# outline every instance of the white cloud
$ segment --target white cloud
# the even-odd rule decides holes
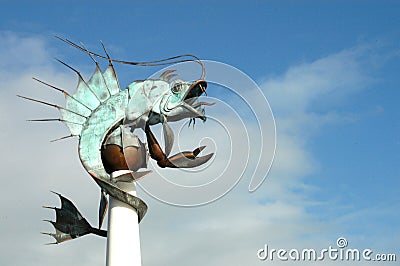
[[[273,109],[277,126],[277,148],[276,157],[270,175],[260,189],[255,194],[248,194],[245,187],[247,180],[243,180],[230,194],[212,205],[196,209],[178,209],[163,205],[150,213],[142,227],[142,234],[149,236],[144,242],[143,251],[149,265],[158,265],[162,261],[176,265],[184,265],[187,260],[197,265],[205,262],[209,265],[259,265],[255,253],[265,242],[277,248],[324,248],[335,244],[336,239],[341,232],[342,228],[308,213],[308,207],[318,204],[327,204],[322,202],[318,202],[307,197],[307,192],[315,188],[303,184],[304,177],[315,172],[318,161],[309,151],[307,146],[311,136],[325,124],[352,121],[351,115],[334,111],[334,106],[344,98],[352,96],[367,85],[370,81],[361,68],[360,59],[365,55],[358,49],[341,52],[313,62],[292,67],[282,76],[270,79],[261,84]],[[313,103],[324,102],[325,107],[319,112],[313,111]],[[334,262],[324,262],[324,265],[338,264]],[[249,124],[247,130],[256,130]],[[295,265],[309,265],[305,262]],[[276,260],[273,265],[281,265]]]
[[[290,67],[284,75],[265,81],[263,85],[267,91],[267,95],[274,109],[281,115],[292,115],[299,112],[304,112],[312,108],[312,105],[322,101],[328,103],[341,98],[339,97],[349,97],[355,92],[361,89],[372,80],[365,75],[365,70],[361,64],[366,52],[364,48],[350,49],[322,58],[310,63],[305,63]]]
[[[60,258],[66,254],[76,254],[69,259],[77,264],[87,264],[94,259],[80,247],[84,242],[95,250],[98,246],[100,257],[95,265],[104,261],[101,249],[105,244],[89,238],[75,245],[66,244],[57,248],[42,245],[53,240],[40,234],[40,232],[51,232],[53,228],[41,220],[54,217],[54,212],[41,208],[42,205],[59,206],[59,202],[56,196],[49,192],[53,190],[66,194],[79,202],[79,208],[85,213],[94,215],[88,219],[95,221],[95,212],[87,211],[85,207],[97,206],[98,198],[98,192],[93,182],[83,173],[76,156],[77,142],[72,140],[50,144],[51,139],[67,135],[68,131],[62,124],[28,123],[26,119],[59,117],[58,111],[46,106],[25,101],[15,96],[19,94],[56,103],[63,104],[63,96],[52,90],[35,82],[31,77],[36,77],[66,89],[75,88],[76,77],[67,71],[59,72],[55,67],[49,47],[41,37],[35,36],[24,37],[11,33],[0,33],[0,53],[2,67],[0,73],[0,121],[2,125],[0,146],[1,150],[2,174],[2,202],[0,207],[2,211],[0,232],[2,236],[1,247],[1,265],[42,265],[59,263]],[[92,200],[78,200],[85,199],[82,192],[86,195],[93,196]]]
[[[267,243],[277,248],[292,248],[325,247],[334,243],[338,228],[328,221],[322,222],[306,211],[309,206],[316,203],[307,197],[308,187],[303,183],[304,177],[313,172],[318,161],[307,149],[307,139],[324,123],[342,119],[342,114],[338,114],[327,108],[320,115],[309,110],[321,99],[344,99],[369,82],[363,73],[358,58],[362,56],[360,52],[351,50],[338,53],[316,61],[290,68],[284,75],[265,81],[261,86],[265,90],[277,120],[278,134],[277,156],[270,175],[260,189],[251,194],[247,192],[248,180],[242,180],[236,188],[220,200],[212,204],[196,208],[179,208],[163,204],[143,194],[145,200],[149,206],[149,210],[141,226],[143,265],[187,265],[189,260],[194,265],[263,265],[256,257],[257,250]],[[60,266],[73,264],[84,265],[99,265],[105,262],[105,240],[90,236],[56,246],[42,246],[50,239],[40,235],[39,231],[52,231],[51,226],[40,222],[53,216],[52,211],[40,209],[41,205],[59,205],[58,200],[49,190],[58,191],[74,201],[80,210],[95,225],[97,221],[98,189],[83,170],[77,157],[76,142],[72,140],[56,143],[48,143],[49,139],[68,134],[66,128],[57,124],[28,124],[24,119],[57,116],[57,111],[15,98],[16,93],[62,103],[61,97],[31,80],[32,75],[66,88],[75,88],[76,78],[66,70],[61,72],[52,65],[51,55],[45,41],[38,36],[24,37],[10,33],[0,35],[0,56],[13,67],[0,69],[1,91],[0,105],[1,111],[1,124],[7,128],[1,132],[2,190],[2,200],[0,204],[2,211],[0,231],[2,238],[0,246],[0,260],[2,265],[45,265],[56,264]],[[31,58],[27,63],[24,58]]]

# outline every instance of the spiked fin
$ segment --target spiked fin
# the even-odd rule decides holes
[[[57,231],[54,233],[49,233],[41,232],[41,234],[48,235],[52,237],[56,240],[56,242],[48,243],[46,244],[48,245],[57,244],[73,239],[71,236],[71,235],[64,233],[57,229],[54,229]],[[54,222],[48,221],[52,223]]]
[[[117,94],[120,90],[120,88],[118,80],[116,75],[115,70],[112,64],[110,64],[107,68],[103,74],[104,79],[108,89],[110,90],[110,94],[113,95]]]
[[[107,100],[111,96],[109,90],[102,73],[98,65],[99,64],[96,64],[96,68],[93,74],[87,84],[95,94],[100,101],[103,102]]]
[[[55,139],[50,141],[50,142],[54,142],[66,139],[72,137],[76,136],[75,135],[71,135],[73,134],[66,136]]]
[[[98,99],[96,94],[89,89],[87,83],[83,80],[81,76],[79,76],[78,86],[74,95],[74,97],[78,99],[82,102],[92,110],[94,110],[100,105],[101,101]]]
[[[83,125],[87,118],[84,116],[78,113],[73,110],[70,110],[54,104],[31,98],[25,96],[17,95],[18,97],[31,101],[47,105],[55,108],[58,109],[61,114],[61,116],[64,118],[61,120],[65,121],[69,121],[64,123],[69,127],[69,128],[73,136],[74,135],[79,135],[82,129],[82,125]]]
[[[56,221],[44,220],[52,224],[55,229],[56,233],[42,233],[51,236],[57,241],[49,244],[56,244],[64,242],[73,239],[92,233],[101,236],[106,236],[107,232],[106,231],[93,228],[91,226],[85,218],[81,214],[72,202],[58,193],[52,192],[58,195],[61,201],[61,208],[45,207],[55,210],[56,214]]]
[[[74,110],[84,117],[89,117],[92,111],[92,110],[81,102],[76,99],[67,92],[66,91],[55,86],[45,82],[36,78],[33,78],[34,80],[39,82],[57,91],[62,92],[66,99],[66,105],[65,109],[72,110]]]

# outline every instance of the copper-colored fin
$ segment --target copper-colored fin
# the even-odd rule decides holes
[[[171,82],[169,81],[174,77],[179,75],[177,74],[171,74],[167,76],[166,75],[165,79],[167,82]]]
[[[165,70],[160,76],[159,78],[162,80],[165,80],[166,76],[176,71],[177,70]]]
[[[148,143],[148,147],[151,158],[155,159],[160,167],[165,168],[165,167],[172,168],[191,168],[199,166],[207,162],[213,155],[213,153],[203,156],[197,157],[201,151],[205,148],[205,146],[201,146],[190,152],[190,151],[181,152],[167,158],[150,129],[149,125],[145,125],[145,131]]]
[[[166,156],[161,148],[161,147],[158,142],[151,130],[148,124],[146,124],[145,129],[145,133],[147,138],[148,146],[149,151],[151,158],[159,162],[160,161],[162,161],[166,160]]]

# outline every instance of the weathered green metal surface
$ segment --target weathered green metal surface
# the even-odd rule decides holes
[[[128,100],[127,91],[121,91],[121,92],[111,97],[94,111],[86,122],[80,135],[79,148],[79,152],[80,158],[84,166],[87,171],[92,171],[99,177],[105,179],[109,179],[102,163],[101,154],[101,146],[106,136],[116,125],[121,124],[125,115],[125,110]]]
[[[55,238],[58,243],[89,233],[105,236],[106,232],[100,229],[107,205],[106,193],[111,196],[135,208],[141,221],[147,210],[147,205],[140,199],[123,190],[120,182],[134,182],[152,171],[139,171],[140,168],[147,168],[148,151],[156,151],[148,147],[158,147],[157,151],[150,156],[156,159],[160,167],[195,167],[209,161],[213,153],[200,157],[196,156],[204,147],[200,147],[191,152],[182,152],[168,158],[175,137],[167,122],[190,118],[198,118],[205,120],[202,105],[212,105],[204,102],[195,103],[197,99],[205,90],[207,83],[201,79],[194,82],[186,82],[180,79],[170,80],[177,75],[171,70],[166,70],[158,79],[138,80],[130,84],[125,90],[121,90],[112,62],[128,63],[135,65],[163,65],[165,60],[145,63],[126,62],[119,60],[111,60],[105,49],[106,57],[91,52],[75,43],[59,38],[67,43],[87,53],[94,60],[96,67],[89,80],[85,81],[79,72],[62,61],[57,60],[78,74],[78,85],[73,95],[63,90],[38,79],[34,79],[64,94],[66,101],[65,107],[22,96],[22,98],[57,108],[61,114],[61,118],[45,119],[37,119],[31,121],[61,121],[69,128],[71,135],[79,137],[78,151],[81,162],[86,170],[101,188],[101,198],[99,212],[99,229],[93,228],[82,216],[72,202],[58,194],[62,202],[61,209],[55,207],[57,217],[55,222],[50,221],[56,229],[56,234],[48,234]],[[128,163],[122,167],[128,167],[131,171],[111,179],[107,171],[112,172],[116,169],[108,167],[106,171],[102,159],[102,152],[116,145],[122,148],[123,157]],[[161,150],[148,125],[163,123],[165,153]],[[150,143],[146,148],[144,143],[133,133],[136,128],[145,129],[147,139]],[[109,65],[103,73],[93,56],[108,59]],[[202,79],[205,73],[204,66],[196,56],[191,56],[202,66]],[[111,158],[121,158],[119,154],[112,153]],[[169,59],[179,58],[187,55],[183,55]],[[179,60],[175,62],[184,62],[189,60]]]

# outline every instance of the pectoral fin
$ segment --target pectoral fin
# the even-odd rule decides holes
[[[174,134],[171,128],[167,122],[166,116],[165,118],[164,116],[163,123],[163,131],[165,146],[165,155],[168,157],[172,149],[174,141]]]

